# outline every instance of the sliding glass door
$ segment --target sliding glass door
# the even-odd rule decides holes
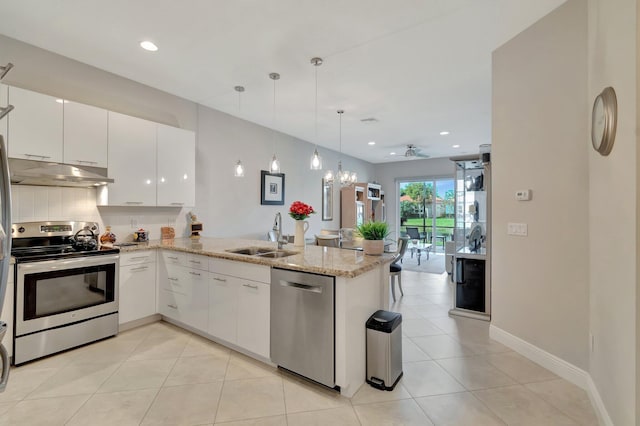
[[[426,243],[433,243],[433,251],[444,252],[445,241],[452,240],[454,225],[454,181],[451,177],[441,179],[399,181],[399,189],[400,235],[407,235],[414,239],[419,239]]]

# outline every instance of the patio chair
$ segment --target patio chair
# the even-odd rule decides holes
[[[397,244],[397,251],[393,261],[390,265],[390,282],[392,294],[393,301],[396,302],[395,289],[396,276],[398,281],[398,286],[400,290],[402,297],[403,295],[403,290],[401,284],[401,276],[402,268],[397,262],[401,261],[406,251],[410,237],[399,237]]]
[[[406,227],[406,231],[409,238],[409,239],[418,240],[422,240],[423,238],[420,233],[418,227]]]

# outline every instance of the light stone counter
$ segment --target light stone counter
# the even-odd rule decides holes
[[[153,249],[161,249],[178,251],[224,259],[258,264],[292,270],[315,273],[326,275],[353,278],[391,262],[393,258],[393,254],[384,254],[380,256],[373,256],[365,255],[360,251],[308,245],[303,248],[287,244],[282,250],[298,253],[284,258],[275,259],[231,253],[226,250],[250,247],[261,247],[277,249],[276,243],[260,240],[209,238],[202,237],[197,242],[187,238],[183,238],[171,240],[154,240],[134,246],[127,246],[119,247],[122,253],[140,250]]]

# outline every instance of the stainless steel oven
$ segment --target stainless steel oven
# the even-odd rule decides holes
[[[119,255],[117,250],[98,250],[97,246],[87,249],[86,240],[79,251],[72,246],[48,244],[36,247],[20,247],[16,249],[15,302],[14,363],[19,364],[67,349],[117,334],[118,328],[118,295]],[[46,231],[78,234],[72,229],[62,228],[58,225],[37,225],[30,223],[32,233],[39,226]],[[14,225],[15,230],[22,229]]]

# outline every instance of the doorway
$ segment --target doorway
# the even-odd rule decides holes
[[[444,271],[444,259],[445,243],[452,240],[454,229],[455,203],[454,178],[441,178],[417,179],[399,181],[399,210],[400,218],[399,235],[412,237],[405,258],[414,259],[408,264],[419,263],[414,270],[424,270],[430,272],[440,273]],[[429,262],[433,267],[423,267],[423,263],[434,259],[436,264]],[[421,257],[416,259],[416,254]],[[407,261],[402,263],[407,266]]]

